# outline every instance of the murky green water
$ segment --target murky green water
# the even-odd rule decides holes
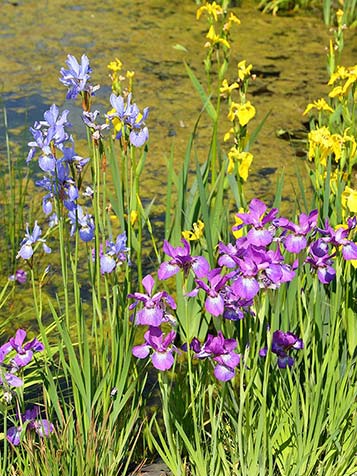
[[[166,161],[173,143],[178,166],[182,159],[189,134],[202,106],[200,100],[186,75],[183,60],[187,60],[198,76],[203,77],[203,66],[206,20],[195,21],[196,6],[194,0],[123,0],[116,2],[109,0],[83,0],[79,1],[57,0],[2,0],[0,6],[0,35],[1,39],[0,60],[0,91],[8,112],[8,118],[13,138],[25,145],[30,138],[26,130],[53,102],[71,110],[71,120],[79,127],[81,123],[73,118],[80,110],[80,106],[65,102],[66,89],[58,82],[59,72],[69,52],[78,57],[85,52],[89,56],[93,70],[93,83],[102,84],[97,98],[105,110],[109,102],[110,86],[107,64],[116,57],[121,58],[125,69],[136,71],[135,97],[139,107],[149,106],[150,148],[142,185],[143,199],[151,200],[155,193],[158,203],[162,202],[166,177]],[[292,17],[274,17],[261,14],[251,1],[243,0],[241,7],[234,9],[242,24],[233,30],[232,65],[243,59],[253,64],[257,79],[251,83],[250,98],[257,110],[257,115],[251,125],[251,131],[260,122],[267,112],[271,113],[253,148],[254,160],[252,170],[247,184],[248,196],[258,196],[269,200],[273,197],[276,178],[281,171],[285,172],[284,197],[288,205],[293,198],[296,186],[295,169],[304,170],[304,159],[288,142],[277,137],[277,130],[302,130],[303,113],[307,103],[327,93],[326,52],[330,34],[318,15],[304,14]],[[343,64],[355,64],[357,60],[356,32],[347,32]],[[199,131],[199,154],[204,158],[209,146],[209,134],[203,121]],[[184,45],[189,53],[174,50],[173,46],[178,43]],[[4,152],[4,140],[0,138],[0,153]],[[228,122],[221,129],[229,127]]]
[[[84,52],[89,56],[94,71],[92,79],[102,85],[98,100],[107,102],[110,91],[107,64],[117,56],[123,61],[125,68],[136,72],[136,100],[139,107],[150,106],[149,126],[151,135],[150,152],[146,169],[144,192],[159,194],[165,179],[165,159],[174,141],[178,163],[182,156],[189,133],[202,105],[187,77],[182,63],[185,58],[200,75],[205,52],[203,47],[206,25],[205,20],[195,21],[196,6],[194,0],[150,0],[114,2],[110,0],[52,1],[8,0],[1,3],[1,16],[0,87],[8,109],[10,125],[19,127],[41,117],[46,106],[55,102],[60,105],[64,104],[65,91],[58,81],[59,71],[69,53],[79,56]],[[292,193],[290,183],[294,181],[295,168],[303,159],[296,159],[296,152],[287,142],[275,137],[278,129],[301,129],[303,111],[308,101],[319,97],[326,92],[325,48],[328,44],[329,32],[317,15],[313,16],[275,17],[264,15],[256,10],[256,4],[243,0],[241,7],[233,9],[243,23],[233,31],[233,64],[245,57],[253,66],[259,77],[251,86],[252,101],[258,110],[252,129],[270,110],[270,116],[253,150],[255,158],[249,185],[253,194],[270,196],[274,187],[276,171],[284,170],[286,174],[286,199]],[[357,49],[355,38],[352,31],[346,40],[345,63],[350,64],[356,61]],[[200,131],[202,155],[206,153],[204,140],[207,135],[203,126]],[[186,54],[172,48],[178,42],[190,51]],[[76,107],[70,106],[75,114]]]

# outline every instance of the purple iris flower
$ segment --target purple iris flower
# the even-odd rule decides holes
[[[95,227],[93,217],[89,214],[84,214],[82,207],[78,206],[74,210],[70,210],[68,214],[69,219],[71,224],[71,230],[70,234],[72,237],[78,226],[79,228],[79,235],[82,241],[88,242],[92,240],[94,236]]]
[[[124,131],[128,128],[130,130],[129,137],[130,143],[136,147],[140,147],[148,140],[149,136],[148,128],[145,125],[145,121],[148,117],[149,111],[148,107],[144,108],[142,115],[139,109],[135,103],[131,104],[131,93],[128,95],[126,105],[122,96],[116,96],[113,92],[110,97],[110,102],[114,110],[114,113],[108,114],[107,118],[111,120],[118,117],[123,127],[117,132],[116,138],[120,139],[124,129]]]
[[[76,154],[74,148],[72,147],[63,147],[61,150],[63,154],[62,163],[73,164],[78,172],[82,172],[82,171],[84,167],[90,160],[90,158],[84,158]]]
[[[224,287],[230,276],[231,275],[226,275],[222,276],[220,273],[222,268],[217,268],[212,270],[207,273],[207,278],[208,284],[199,279],[196,279],[197,288],[186,295],[190,297],[197,295],[199,289],[203,289],[207,295],[205,302],[205,306],[206,310],[214,316],[218,316],[223,314],[224,310],[224,298],[222,293],[220,292]]]
[[[293,232],[292,234],[288,234],[283,240],[284,245],[288,252],[297,254],[307,247],[307,242],[306,235],[315,229],[317,224],[318,212],[317,210],[312,210],[309,215],[302,213],[299,217],[299,225],[289,222],[285,225],[280,225],[284,228]]]
[[[217,379],[224,382],[232,379],[235,375],[235,368],[240,364],[241,356],[235,352],[237,345],[237,341],[234,339],[225,339],[221,331],[218,331],[217,337],[210,334],[207,335],[206,343],[201,344],[197,338],[193,339],[190,346],[195,353],[195,358],[203,359],[208,357],[213,359],[216,364],[214,370],[214,374]]]
[[[153,351],[151,358],[153,364],[156,369],[163,371],[170,369],[174,362],[174,358],[172,354],[176,349],[173,343],[177,334],[173,331],[171,331],[165,336],[163,335],[162,330],[158,327],[154,327],[150,326],[148,331],[144,334],[144,344],[133,347],[132,352],[134,356],[141,359],[145,359],[150,353],[150,351]]]
[[[101,274],[109,274],[117,268],[127,261],[130,266],[130,261],[129,254],[130,248],[126,247],[127,239],[126,232],[122,232],[124,233],[118,235],[115,242],[109,241],[106,242],[106,250],[104,254],[103,250],[103,246],[101,244],[100,251],[100,266]],[[93,250],[93,256],[95,256],[95,250]]]
[[[21,329],[18,329],[14,337],[10,338],[8,342],[4,344],[0,347],[0,364],[6,355],[15,349],[16,354],[11,361],[14,364],[15,368],[21,368],[26,366],[32,359],[34,352],[43,351],[45,346],[35,338],[25,344],[24,343],[27,334],[25,330]]]
[[[26,230],[25,237],[21,243],[21,247],[17,255],[17,258],[21,257],[26,260],[31,258],[34,252],[33,245],[37,242],[41,242],[43,246],[44,253],[51,253],[51,248],[48,247],[45,242],[45,239],[40,238],[42,231],[36,220],[32,233],[30,233],[28,224],[26,224]]]
[[[186,276],[191,268],[198,278],[206,277],[210,269],[208,261],[203,256],[191,256],[190,251],[191,253],[189,242],[182,238],[183,247],[173,247],[169,242],[165,240],[163,246],[163,251],[173,259],[169,261],[161,263],[158,272],[158,276],[159,280],[165,280],[175,275],[182,269]]]
[[[20,284],[25,284],[27,280],[27,273],[26,271],[22,269],[17,269],[14,275],[9,276],[9,280],[18,282]]]
[[[56,159],[52,152],[50,144],[53,139],[54,135],[49,134],[45,135],[41,130],[37,130],[33,128],[30,128],[30,132],[32,133],[34,140],[28,143],[30,150],[27,157],[26,162],[30,162],[35,155],[37,149],[40,149],[42,154],[39,157],[39,165],[42,170],[46,172],[50,171],[55,169]]]
[[[30,431],[33,430],[42,438],[49,437],[52,432],[54,432],[54,426],[49,420],[40,418],[40,408],[36,406],[31,409],[26,410],[24,414],[19,418],[20,422],[20,425],[11,427],[8,429],[6,437],[7,439],[12,445],[17,446],[20,444],[22,435],[26,430]]]
[[[252,226],[247,235],[248,240],[251,245],[260,246],[268,246],[273,240],[275,229],[267,229],[263,227],[275,219],[278,213],[278,208],[271,209],[266,215],[267,207],[263,202],[258,199],[253,199],[249,205],[249,213],[239,213],[235,215],[242,221],[242,224],[232,228],[238,230],[247,224]]]
[[[65,127],[71,127],[71,123],[67,122],[67,117],[70,111],[64,110],[61,115],[58,108],[54,103],[44,114],[44,121],[40,121],[39,125],[47,127],[47,135],[51,137],[55,144],[58,145],[68,140],[70,135],[66,132]]]
[[[309,253],[305,261],[310,264],[313,268],[317,270],[318,278],[322,284],[328,284],[335,278],[336,272],[332,265],[333,261],[332,260],[333,254],[330,255],[328,244],[321,238],[311,244],[309,248]]]
[[[294,363],[294,358],[288,355],[288,351],[292,349],[298,350],[304,348],[303,341],[291,332],[285,332],[278,330],[273,333],[271,351],[278,356],[278,367],[281,368],[292,367]],[[260,357],[264,357],[267,355],[268,349],[266,346],[265,348],[261,349],[259,353]]]
[[[48,177],[43,177],[43,179],[36,181],[36,185],[50,192],[44,196],[42,200],[42,207],[45,214],[47,215],[51,214],[53,210],[53,206],[52,202],[54,197],[60,200],[69,211],[74,211],[77,206],[76,201],[79,195],[78,189],[75,181],[69,174],[69,167],[67,163],[64,159],[56,160],[55,170],[50,172]]]
[[[135,323],[139,325],[148,325],[154,327],[159,327],[161,323],[168,320],[166,309],[167,305],[174,310],[176,309],[176,304],[174,300],[166,291],[158,292],[153,295],[153,290],[155,282],[151,275],[146,275],[142,281],[142,283],[147,294],[136,292],[127,296],[136,300],[129,307],[130,310],[134,309],[140,302],[145,306],[136,313],[136,319]]]
[[[61,68],[60,72],[61,76],[60,80],[63,84],[69,88],[66,97],[68,99],[75,99],[80,93],[85,91],[92,95],[94,89],[91,85],[87,84],[90,78],[90,75],[92,71],[91,67],[89,65],[89,61],[87,56],[83,53],[80,64],[75,57],[71,55],[67,55],[66,63],[69,69]]]
[[[82,114],[82,118],[87,127],[91,128],[93,139],[98,141],[102,136],[102,131],[108,128],[109,124],[105,123],[99,125],[95,123],[97,116],[101,113],[97,110],[93,111],[95,112],[88,112],[84,111]]]
[[[224,307],[223,318],[226,319],[235,321],[243,319],[246,313],[254,315],[250,307],[253,305],[253,299],[245,299],[235,292],[237,291],[240,292],[240,289],[237,290],[234,286],[225,286],[223,294],[224,296]]]
[[[337,248],[341,246],[342,248],[342,254],[345,260],[357,260],[357,244],[348,239],[350,231],[356,226],[355,220],[349,219],[348,221],[348,225],[346,228],[340,227],[335,231],[329,224],[328,220],[326,218],[325,224],[325,228],[321,229],[319,227],[319,231],[323,236],[323,240]]]

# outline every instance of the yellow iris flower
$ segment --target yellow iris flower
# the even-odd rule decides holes
[[[315,109],[315,108],[320,111],[322,110],[331,112],[335,112],[334,111],[331,106],[329,106],[325,99],[322,98],[314,101],[313,102],[313,103],[308,104],[304,112],[303,111],[303,115],[305,115],[313,109]]]
[[[212,4],[208,3],[199,8],[198,9],[196,13],[196,18],[198,21],[202,14],[206,12],[207,13],[209,17],[213,17],[216,22],[218,21],[218,15],[222,15],[223,14],[223,10],[221,6],[219,5],[214,1]]]
[[[230,48],[230,45],[228,41],[220,36],[216,34],[213,24],[211,26],[206,36],[206,37],[209,41],[205,44],[205,47],[209,47],[212,45],[219,44],[219,43],[223,45],[228,48]]]
[[[242,61],[238,63],[238,77],[240,81],[244,81],[245,79],[251,75],[251,71],[253,66],[250,63],[247,67],[246,64],[246,60],[242,60]]]
[[[244,230],[243,228],[237,229],[239,225],[243,224],[243,220],[236,215],[235,216],[235,223],[232,228],[232,232],[234,237],[237,239],[243,236]],[[242,206],[238,211],[238,213],[244,213],[244,209]]]
[[[357,213],[357,190],[355,190],[347,186],[346,185],[345,189],[342,194],[342,204],[343,206],[348,208],[351,213]]]
[[[224,79],[220,88],[220,94],[223,96],[230,95],[233,90],[239,88],[239,84],[236,82],[235,82],[230,85],[226,79]]]
[[[227,173],[231,174],[234,170],[235,166],[235,162],[238,162],[238,173],[241,178],[246,181],[248,177],[251,164],[253,160],[253,155],[249,152],[244,151],[240,151],[233,146],[228,153],[228,162]]]
[[[111,71],[116,72],[121,71],[122,67],[122,62],[117,58],[116,57],[115,61],[111,61],[107,66]]]
[[[234,23],[238,25],[241,23],[237,16],[232,12],[231,11],[228,19],[226,23],[224,24],[223,29],[224,31],[229,32],[231,28]]]
[[[232,122],[237,118],[241,126],[245,126],[255,116],[256,112],[255,107],[248,100],[245,104],[241,104],[233,102],[231,103],[230,110],[228,114],[228,119]]]
[[[193,223],[193,231],[183,231],[182,234],[183,238],[184,238],[189,241],[198,240],[203,237],[204,223],[200,220],[199,219],[197,223]]]

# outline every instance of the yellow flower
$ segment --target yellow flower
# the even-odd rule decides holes
[[[250,76],[253,65],[251,64],[247,66],[246,65],[246,60],[242,60],[242,61],[238,63],[238,77],[240,81],[244,81],[246,78]]]
[[[326,100],[322,98],[317,100],[312,103],[308,104],[303,114],[304,115],[305,115],[313,109],[315,108],[320,111],[323,110],[331,112],[335,111],[328,105],[329,104],[325,101]]]
[[[126,77],[129,79],[132,79],[134,77],[135,73],[134,71],[129,71],[129,69],[126,73]]]
[[[244,151],[239,151],[236,147],[232,147],[228,154],[228,162],[227,173],[231,174],[234,170],[235,166],[235,162],[238,162],[238,173],[241,178],[245,181],[248,179],[249,169],[253,160],[253,156],[251,153]]]
[[[202,13],[206,12],[207,13],[209,17],[213,17],[215,21],[218,21],[218,15],[222,15],[223,14],[223,10],[221,6],[219,5],[214,1],[212,4],[208,3],[205,5],[199,8],[196,13],[196,18],[197,20],[201,17]]]
[[[238,25],[241,23],[237,16],[232,12],[231,11],[228,19],[226,23],[224,24],[223,29],[224,31],[229,32],[231,28],[233,23],[234,23]]]
[[[117,58],[116,57],[115,61],[111,61],[107,66],[108,68],[114,72],[120,71],[122,68],[122,62]]]
[[[113,117],[111,120],[112,124],[114,128],[115,133],[118,133],[121,129],[123,125],[119,118],[117,117]],[[114,108],[107,112],[107,115],[112,115],[116,113],[117,112]]]
[[[346,79],[348,76],[348,70],[343,66],[338,66],[336,72],[335,72],[332,74],[328,83],[328,85],[332,85],[339,79]]]
[[[232,123],[237,117],[241,126],[244,126],[255,116],[256,112],[255,107],[248,100],[245,104],[241,104],[233,102],[231,103],[230,110],[228,114],[228,118]]]
[[[224,38],[223,38],[216,34],[213,24],[211,26],[206,36],[206,37],[209,41],[205,44],[205,47],[209,47],[220,43],[230,49],[230,45],[228,41]]]
[[[336,86],[331,92],[330,90],[329,97],[334,98],[338,96],[339,99],[342,99],[343,95],[344,97],[345,92],[342,86]]]
[[[239,229],[237,227],[243,223],[243,220],[236,215],[235,216],[235,223],[232,228],[232,232],[234,237],[237,239],[243,236],[243,227]],[[244,208],[241,207],[238,211],[239,214],[244,213]]]
[[[133,225],[137,222],[138,218],[138,214],[139,215],[137,211],[138,210],[132,210],[130,213],[130,222],[131,226],[135,226]]]
[[[233,90],[239,88],[239,86],[237,82],[235,82],[230,85],[229,85],[227,80],[225,78],[222,82],[222,86],[220,88],[220,94],[223,96],[230,95]]]
[[[348,208],[351,213],[357,213],[357,191],[347,186],[346,185],[345,189],[342,194],[342,204],[343,206]]]
[[[234,135],[234,128],[230,128],[230,130],[229,131],[225,133],[224,137],[223,141],[224,139],[224,142],[227,142],[230,138],[233,133]]]
[[[189,241],[198,240],[203,237],[204,223],[200,220],[199,219],[197,223],[193,223],[193,231],[188,231],[190,230],[184,231],[182,232],[182,236],[187,240]]]

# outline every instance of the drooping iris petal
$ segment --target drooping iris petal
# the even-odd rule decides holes
[[[143,345],[134,346],[132,349],[132,354],[136,357],[142,359],[144,359],[149,355],[150,351],[150,346],[146,344],[141,344]]]
[[[357,258],[357,246],[355,243],[351,242],[350,242],[342,247],[342,253],[345,260],[356,260]]]
[[[262,247],[269,245],[273,240],[273,235],[269,230],[263,229],[257,229],[253,228],[248,232],[247,237],[250,243],[255,246]]]
[[[206,310],[214,316],[218,316],[222,314],[223,314],[224,308],[224,301],[221,295],[218,295],[214,297],[208,296],[205,302],[205,306]]]
[[[29,350],[23,353],[19,353],[15,356],[13,360],[18,367],[23,367],[27,365],[32,359],[33,353],[31,350]]]
[[[198,278],[201,278],[206,277],[210,269],[210,267],[208,262],[205,257],[199,256],[197,256],[193,258],[192,263],[192,268],[195,274]]]
[[[223,382],[225,382],[231,380],[235,375],[235,371],[225,366],[217,364],[214,369],[214,374],[217,379]]]
[[[177,264],[168,262],[165,262],[161,263],[159,268],[158,271],[158,279],[161,280],[165,280],[173,276],[179,272],[180,268]]]
[[[158,327],[162,323],[163,315],[163,310],[160,308],[155,306],[150,308],[146,307],[145,307],[141,310],[137,312],[136,320],[136,324],[139,325],[149,325],[154,327]]]
[[[244,299],[250,300],[250,299],[254,298],[259,291],[259,285],[257,281],[254,277],[247,277],[239,276],[234,284],[234,292],[239,296]]]
[[[101,274],[110,273],[115,269],[116,263],[114,259],[110,256],[106,254],[100,257],[100,268]]]
[[[152,356],[152,362],[155,368],[162,371],[169,370],[172,366],[174,362],[174,358],[171,352],[154,352]]]
[[[301,235],[295,235],[291,234],[286,237],[284,244],[285,247],[289,252],[298,254],[299,253],[304,249],[305,249],[307,245],[307,241],[305,237]]]
[[[145,127],[141,129],[134,129],[130,132],[129,139],[132,145],[136,147],[140,147],[146,143],[149,137],[148,127]]]

